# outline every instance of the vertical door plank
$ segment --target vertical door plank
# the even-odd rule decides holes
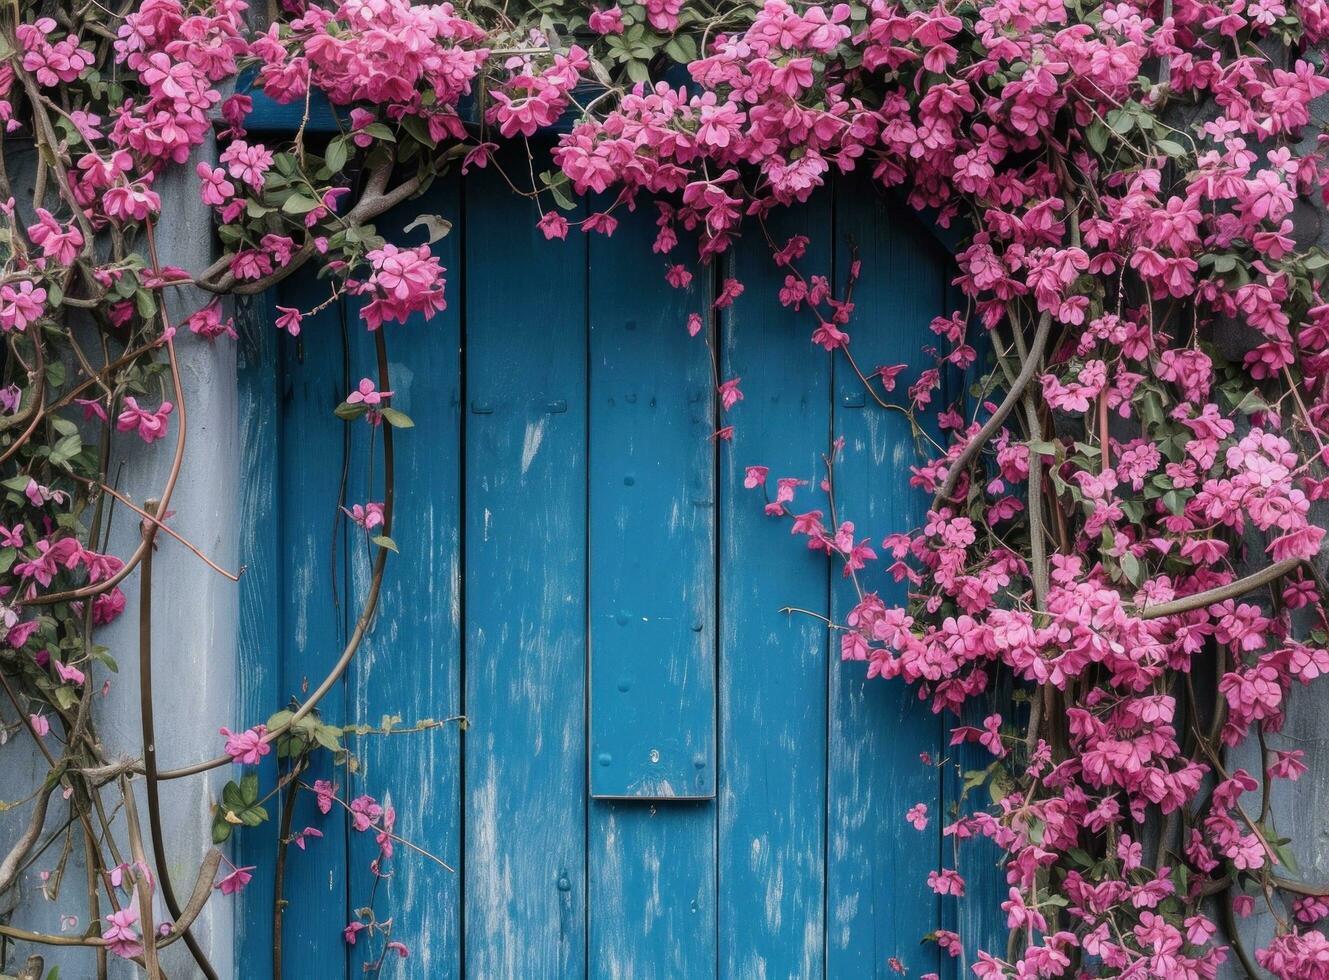
[[[939,902],[926,885],[926,873],[939,865],[941,722],[903,681],[866,680],[863,664],[831,664],[828,835],[828,976],[896,977],[888,961],[896,956],[911,976],[939,969],[937,947],[918,942],[937,925]],[[843,181],[836,189],[836,287],[842,289],[851,259],[851,243],[859,247],[864,270],[853,297],[858,306],[850,329],[853,353],[866,372],[879,365],[908,362],[910,379],[932,362],[920,350],[930,335],[926,331],[942,297],[942,267],[930,237],[903,208],[888,204],[865,181]],[[876,408],[843,358],[835,363],[834,430],[846,440],[845,454],[836,474],[836,500],[839,519],[855,522],[859,538],[872,535],[877,548],[883,535],[919,526],[927,506],[920,493],[908,490],[908,467],[919,459],[907,422],[900,414]],[[860,579],[866,591],[878,590],[887,602],[902,602],[905,591],[884,573],[884,561]],[[837,621],[858,601],[852,585],[835,573],[833,600]],[[928,804],[933,821],[920,834],[905,822],[906,809],[919,801]],[[922,752],[930,753],[932,766],[919,761]]]
[[[706,313],[710,297],[704,274],[683,291],[664,282],[664,262],[651,256],[653,208],[624,215],[612,240],[595,235],[590,244],[590,384],[589,547],[591,788],[597,798],[712,798],[715,790],[714,529],[715,502],[711,364],[702,339],[690,337],[684,327],[690,312]]]
[[[593,238],[590,249],[590,384],[589,597],[591,641],[591,785],[607,795],[706,797],[714,794],[715,499],[711,368],[702,339],[688,337],[685,325],[689,312],[705,313],[711,296],[705,273],[683,291],[664,282],[665,262],[649,252],[655,231],[653,207],[622,214],[613,239]],[[592,975],[598,977],[711,976],[716,968],[715,809],[711,803],[595,801],[590,822]],[[683,241],[678,254],[694,255],[692,241]]]
[[[497,175],[485,170],[467,181],[465,209],[466,351],[464,571],[466,713],[471,721],[465,741],[465,933],[467,974],[479,978],[581,976],[585,970],[586,751],[585,734],[585,308],[586,254],[581,241],[547,242],[534,226],[538,215],[531,203],[512,194]]]
[[[237,368],[241,479],[239,557],[245,572],[238,584],[240,602],[238,648],[239,663],[235,725],[242,726],[265,721],[280,704],[281,661],[276,655],[283,638],[281,608],[286,558],[280,547],[281,490],[279,481],[281,412],[278,336],[273,321],[270,296],[236,298],[234,308],[237,333]],[[248,887],[236,897],[234,954],[237,967],[244,976],[263,976],[271,965],[273,877],[269,874],[256,874]],[[274,819],[258,829],[238,832],[231,856],[238,866],[253,866],[270,871],[274,866],[278,825]],[[267,794],[275,783],[275,767],[270,760],[260,768],[262,793]]]
[[[737,425],[733,443],[722,451],[721,519],[720,718],[722,772],[718,797],[721,976],[738,980],[754,977],[820,977],[824,971],[827,628],[814,617],[781,613],[783,606],[800,606],[825,616],[828,612],[828,564],[789,535],[788,522],[764,515],[762,490],[743,487],[747,465],[769,466],[769,499],[774,501],[776,478],[789,477],[810,481],[800,493],[801,510],[812,506],[830,439],[831,360],[809,340],[814,324],[809,315],[782,307],[777,294],[785,273],[774,265],[765,237],[755,227],[734,247],[733,274],[746,285],[725,323],[724,377],[741,377],[745,398],[725,419]],[[809,266],[829,269],[831,249],[830,196],[824,194],[799,210],[772,215],[770,230],[777,243],[796,233],[810,236]]]
[[[454,232],[432,246],[446,269],[448,308],[426,323],[420,316],[404,325],[385,325],[394,407],[410,416],[415,427],[394,431],[396,501],[393,534],[400,553],[388,557],[376,621],[352,664],[350,721],[380,727],[385,716],[399,716],[403,727],[456,715],[461,709],[460,581],[461,379],[461,182],[456,176],[439,180],[421,199],[408,202],[378,222],[378,232],[397,245],[416,245],[427,239],[422,229],[404,230],[420,214],[438,214],[454,223]],[[396,834],[460,868],[460,727],[451,723],[425,731],[347,740],[363,767],[353,778],[353,795],[365,792],[396,811]],[[400,845],[377,886],[370,865],[380,851],[372,832],[351,833],[351,909],[369,905],[372,895],[378,918],[392,918],[392,936],[412,949],[410,972],[433,978],[456,977],[460,972],[461,883],[458,874]],[[348,477],[348,504],[382,500],[382,435],[362,420],[353,423],[352,465]],[[358,318],[358,302],[348,301],[352,381],[377,375],[375,339]],[[350,605],[354,607],[370,587],[373,551],[359,527],[350,526],[348,548],[351,571]],[[350,955],[352,976],[379,958],[381,943],[358,942]]]
[[[344,361],[344,308],[334,303],[315,317],[306,317],[300,338],[281,337],[285,404],[281,467],[281,526],[286,578],[282,586],[282,698],[302,700],[319,684],[341,654],[346,638],[346,535],[339,514],[341,464],[346,455],[347,428],[331,414],[347,392]],[[285,980],[327,980],[328,960],[306,954],[311,950],[324,950],[340,970],[346,956],[341,933],[348,917],[346,820],[340,810],[322,817],[307,792],[299,795],[292,827],[317,826],[325,835],[309,852],[289,849],[284,893],[290,902],[284,917]],[[275,303],[308,312],[327,298],[328,285],[308,269],[277,288]],[[319,703],[319,715],[331,724],[341,724],[346,716],[345,679]],[[325,752],[302,779],[333,779],[345,791],[345,772],[335,772]],[[280,820],[278,805],[269,811]]]

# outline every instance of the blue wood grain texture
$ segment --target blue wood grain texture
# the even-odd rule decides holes
[[[282,413],[278,341],[268,297],[237,298],[233,307],[237,333],[237,370],[242,498],[239,555],[245,571],[239,582],[240,604],[238,647],[239,666],[235,724],[243,726],[265,721],[280,703],[283,624],[281,613],[285,557],[280,547],[281,482],[279,478]],[[256,874],[248,887],[235,898],[235,961],[245,976],[264,976],[271,964],[273,875]],[[259,828],[238,832],[230,856],[236,865],[270,869],[274,866],[278,826],[273,820]],[[270,759],[260,768],[262,792],[269,793],[275,782],[275,763]]]
[[[346,638],[346,533],[339,515],[342,464],[346,457],[347,428],[331,414],[347,393],[343,306],[334,304],[304,322],[300,338],[281,337],[284,410],[280,475],[282,491],[280,522],[285,577],[281,585],[282,653],[281,707],[304,698],[323,680],[342,652]],[[288,848],[285,893],[289,902],[282,935],[287,955],[283,980],[325,980],[329,961],[340,966],[347,956],[341,933],[348,920],[346,822],[342,810],[320,816],[309,792],[298,796],[291,829],[315,826],[325,835],[306,851]],[[328,285],[309,274],[289,278],[276,291],[276,304],[310,311],[327,297]],[[318,710],[323,719],[336,725],[346,718],[345,678],[321,701]],[[344,794],[347,774],[335,770],[323,752],[303,780],[332,779]],[[270,812],[279,819],[280,807],[273,805]]]
[[[807,312],[782,308],[777,295],[785,273],[775,266],[765,238],[753,228],[734,248],[733,272],[747,287],[724,322],[723,376],[741,378],[745,399],[725,418],[737,426],[732,447],[722,452],[720,585],[721,599],[720,694],[721,769],[718,805],[720,975],[737,980],[752,977],[820,977],[824,970],[828,630],[819,619],[779,611],[790,604],[827,615],[828,563],[789,535],[787,522],[764,515],[762,490],[744,488],[746,465],[770,466],[769,499],[774,500],[776,478],[791,477],[810,481],[800,499],[810,507],[830,439],[831,358],[809,342],[814,323]],[[771,235],[781,244],[791,234],[807,234],[812,242],[806,261],[813,268],[829,269],[832,238],[829,194],[817,197],[803,210],[771,216]]]
[[[687,313],[708,311],[710,287],[700,276],[689,291],[675,290],[664,281],[665,261],[649,252],[655,231],[653,208],[625,214],[613,239],[592,238],[590,253],[590,487],[591,771],[595,790],[614,796],[706,797],[714,794],[715,509],[712,374],[707,348],[686,332]],[[593,801],[589,818],[591,977],[709,977],[716,966],[715,810],[711,803]],[[679,254],[694,255],[695,242],[683,240]]]
[[[538,215],[532,203],[512,195],[498,176],[487,170],[468,180],[465,205],[466,445],[465,500],[465,710],[472,724],[465,736],[465,932],[467,975],[478,977],[568,977],[584,975],[586,922],[585,561],[586,511],[586,256],[583,241],[546,242],[534,225]]]
[[[696,277],[687,289],[674,289],[664,280],[666,261],[649,251],[655,233],[654,208],[623,215],[613,239],[594,236],[590,242],[589,478],[590,782],[595,797],[656,799],[713,797],[715,790],[715,506],[713,372],[704,339],[690,337],[685,327],[690,312],[707,313],[711,300],[708,274]],[[684,240],[677,249],[690,256],[695,243]]]
[[[303,99],[286,103],[279,102],[255,87],[256,71],[250,70],[242,73],[237,80],[236,94],[250,96],[252,107],[246,118],[245,127],[258,132],[296,133],[303,125],[306,133],[336,133],[348,128],[349,113],[342,109],[343,119],[321,91],[312,90],[307,101]]]
[[[377,223],[378,232],[397,245],[417,245],[427,240],[423,227],[404,230],[419,214],[437,214],[454,223],[454,232],[431,246],[448,272],[448,308],[427,322],[420,316],[403,325],[385,324],[393,407],[409,415],[415,427],[394,431],[396,497],[393,536],[400,554],[389,556],[376,621],[351,666],[348,721],[380,727],[385,718],[399,717],[401,727],[457,715],[461,712],[461,383],[461,180],[453,175],[436,182],[424,196],[400,206]],[[352,796],[367,793],[396,810],[396,833],[458,869],[461,861],[461,729],[455,722],[431,730],[348,740],[363,768],[352,777]],[[377,885],[370,865],[380,853],[373,833],[351,833],[350,908],[373,904],[378,919],[392,919],[392,936],[411,948],[410,973],[439,978],[460,976],[461,876],[398,844]],[[382,432],[361,421],[354,424],[347,499],[352,503],[382,500]],[[377,375],[375,338],[359,321],[357,303],[348,301],[352,381]],[[350,527],[350,605],[354,609],[369,587],[374,550],[359,527]],[[382,943],[359,942],[350,955],[353,976],[382,956]]]
[[[941,722],[903,681],[865,681],[864,665],[833,662],[830,669],[827,973],[833,977],[896,977],[889,960],[897,957],[912,976],[939,969],[937,947],[918,943],[937,924],[940,906],[924,879],[940,858],[941,775],[936,763],[942,755]],[[944,301],[944,280],[933,240],[901,207],[887,202],[863,181],[845,181],[836,188],[836,284],[841,289],[852,258],[851,245],[859,247],[864,272],[853,297],[858,307],[851,329],[853,352],[865,370],[902,361],[911,365],[910,378],[931,364],[920,349],[928,339],[927,325]],[[842,357],[835,364],[834,432],[846,441],[844,458],[835,475],[838,517],[856,523],[859,537],[879,536],[920,526],[927,503],[921,494],[907,490],[908,467],[919,460],[907,421],[897,413],[876,409]],[[888,602],[903,601],[904,589],[890,580],[881,562],[873,574],[859,577],[867,591],[878,590]],[[839,620],[857,600],[854,589],[846,579],[834,586],[833,605]],[[908,807],[926,802],[934,819],[922,834],[904,820]],[[919,761],[922,752],[930,753],[932,766]]]
[[[920,524],[925,499],[902,490],[917,453],[903,419],[872,406],[846,364],[809,344],[811,321],[775,301],[782,277],[755,227],[729,259],[748,289],[721,324],[721,376],[743,378],[735,442],[715,456],[711,371],[705,346],[683,329],[688,312],[707,308],[710,283],[679,292],[663,283],[664,260],[650,254],[654,212],[624,213],[616,236],[547,243],[533,226],[537,213],[490,172],[441,183],[380,223],[391,241],[417,241],[403,226],[422,211],[452,219],[455,231],[434,247],[449,269],[449,310],[434,322],[387,327],[396,403],[417,425],[398,433],[398,527],[380,614],[347,679],[322,705],[326,720],[378,724],[387,712],[411,722],[464,710],[473,727],[358,740],[359,773],[311,772],[394,803],[402,835],[460,868],[456,876],[401,848],[373,898],[414,953],[404,975],[499,977],[893,977],[892,956],[912,974],[959,969],[919,939],[942,922],[987,945],[1003,931],[987,911],[1001,876],[979,844],[961,854],[972,897],[944,910],[924,882],[929,869],[954,864],[940,831],[957,796],[959,755],[947,756],[941,721],[898,682],[864,681],[862,664],[842,664],[821,623],[780,613],[787,604],[844,615],[853,589],[762,511],[760,494],[743,488],[744,466],[760,462],[776,476],[821,479],[819,456],[836,433],[849,442],[836,487],[840,515],[874,537]],[[275,342],[270,311],[241,316],[247,478],[243,644],[244,718],[257,720],[318,682],[339,651],[367,580],[364,541],[335,522],[345,438],[351,438],[346,503],[382,498],[365,465],[367,424],[344,425],[330,413],[358,378],[374,375],[373,343],[348,303],[306,321],[303,340]],[[865,264],[852,335],[864,368],[903,361],[926,368],[927,321],[944,309],[946,264],[928,230],[900,208],[855,185],[774,220],[773,235],[810,234],[804,270],[845,275],[853,239]],[[345,949],[340,930],[372,893],[373,840],[303,802],[293,827],[318,826],[327,837],[290,853],[287,978],[361,976],[367,952]],[[243,904],[243,976],[269,975],[271,898],[257,877]],[[326,298],[327,285],[302,272],[272,299],[308,310]],[[237,857],[269,867],[275,834],[242,842]],[[903,821],[913,803],[928,802],[934,820],[921,835]],[[897,602],[903,592],[878,571],[864,583]],[[662,793],[675,799],[596,799]]]

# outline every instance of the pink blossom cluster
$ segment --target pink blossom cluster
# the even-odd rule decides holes
[[[389,242],[379,248],[369,251],[366,256],[372,271],[366,281],[347,287],[369,300],[361,309],[361,316],[369,330],[376,330],[385,322],[404,323],[417,313],[427,319],[446,308],[444,269],[426,244],[411,248],[399,248]]]
[[[399,121],[408,115],[423,119],[433,141],[465,137],[455,106],[469,91],[487,56],[485,30],[456,13],[451,3],[415,5],[408,0],[346,0],[329,9],[312,4],[284,30],[277,23],[253,41],[252,51],[262,62],[258,80],[265,93],[283,103],[303,98],[312,85],[337,105],[372,103],[392,120]]]

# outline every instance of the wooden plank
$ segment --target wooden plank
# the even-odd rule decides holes
[[[237,340],[238,429],[240,441],[239,561],[245,569],[239,583],[238,659],[235,724],[242,725],[265,721],[280,703],[281,662],[274,654],[282,645],[281,599],[284,579],[284,557],[280,547],[280,451],[281,409],[278,343],[269,296],[236,298],[234,306]],[[273,875],[257,873],[248,887],[235,897],[234,960],[242,976],[263,976],[271,966]],[[275,820],[256,829],[238,832],[231,856],[237,865],[270,870],[274,867],[278,827]],[[275,782],[275,766],[269,762],[260,768],[262,793],[270,792]]]
[[[465,710],[472,724],[465,736],[465,911],[466,973],[478,977],[576,977],[585,973],[586,748],[585,737],[585,394],[586,388],[585,299],[586,255],[582,241],[546,242],[534,225],[538,216],[532,203],[512,195],[496,174],[484,170],[466,184],[466,358],[464,570],[465,580]]]
[[[713,801],[678,801],[592,800],[590,833],[590,964],[588,974],[594,980],[651,980],[677,977],[700,980],[715,976],[717,951],[716,916],[715,810]]]
[[[454,232],[432,246],[448,273],[448,308],[426,323],[421,316],[404,325],[385,325],[394,407],[411,417],[415,427],[394,431],[396,506],[393,533],[400,554],[389,557],[376,622],[352,665],[349,717],[354,723],[381,726],[385,717],[398,716],[403,726],[455,716],[461,711],[461,297],[462,266],[461,181],[454,175],[436,182],[421,199],[407,202],[378,222],[379,233],[400,246],[426,241],[424,229],[404,230],[420,214],[438,214],[454,223]],[[427,731],[350,740],[362,768],[353,778],[353,795],[365,792],[396,811],[396,833],[459,869],[461,846],[461,727],[453,722]],[[461,888],[459,874],[399,845],[378,884],[369,865],[380,853],[373,833],[351,833],[350,902],[352,910],[373,903],[378,919],[392,919],[392,937],[411,948],[410,973],[437,978],[460,976]],[[348,502],[382,501],[382,434],[362,421],[354,424]],[[356,301],[348,300],[352,379],[377,376],[374,335],[363,328]],[[351,565],[350,605],[356,605],[369,587],[373,552],[360,528],[350,527],[349,554]],[[351,976],[359,976],[380,957],[381,943],[359,942],[351,952]]]
[[[615,798],[710,798],[715,792],[715,627],[713,375],[705,343],[688,335],[685,325],[690,312],[706,312],[710,299],[707,274],[682,291],[664,280],[665,261],[648,258],[655,231],[653,208],[622,215],[614,238],[593,237],[590,244],[589,611],[590,633],[590,778],[593,796]]]
[[[809,342],[814,324],[808,314],[781,307],[777,294],[785,273],[774,265],[766,240],[755,229],[735,246],[733,273],[746,287],[725,322],[723,376],[741,378],[745,398],[726,418],[737,425],[733,443],[721,453],[721,574],[720,725],[722,766],[718,801],[719,926],[722,937],[720,972],[723,977],[820,977],[824,969],[825,812],[827,724],[827,628],[814,617],[781,613],[783,606],[801,606],[825,616],[828,611],[828,563],[789,536],[787,523],[764,515],[762,491],[743,487],[747,465],[769,466],[769,499],[774,500],[776,478],[791,477],[810,481],[799,499],[809,507],[823,472],[821,457],[830,447],[831,358]],[[799,210],[772,215],[771,234],[779,242],[796,233],[810,236],[809,266],[829,269],[832,237],[829,193]]]
[[[339,517],[341,463],[346,453],[347,428],[331,414],[348,392],[344,354],[344,309],[337,303],[306,320],[300,338],[281,337],[281,356],[285,369],[281,467],[281,549],[285,557],[282,590],[281,698],[302,700],[324,678],[342,652],[346,637],[346,535]],[[326,980],[330,960],[341,968],[346,955],[341,933],[348,919],[346,822],[341,810],[322,817],[308,792],[300,794],[293,817],[292,830],[314,825],[325,835],[306,852],[289,848],[284,892],[290,902],[284,922],[285,980]],[[279,285],[274,302],[308,312],[326,298],[328,286],[308,269]],[[331,723],[344,722],[346,703],[344,678],[319,704],[320,716]],[[303,778],[308,784],[322,778],[335,780],[343,794],[348,782],[323,753]],[[327,957],[307,955],[310,950],[326,951]],[[279,819],[280,806],[270,810]]]
[[[711,366],[705,345],[684,328],[689,311],[705,312],[711,297],[706,284],[697,280],[688,291],[675,290],[664,281],[665,261],[651,257],[655,212],[622,213],[613,239],[593,238],[590,251],[590,559],[592,786],[603,795],[703,797],[714,794],[715,500]],[[594,801],[590,820],[591,976],[712,976],[716,965],[715,820],[713,804],[609,802]],[[684,240],[678,254],[694,256],[694,242]]]
[[[897,957],[911,977],[940,968],[936,946],[919,946],[920,939],[938,925],[939,903],[924,881],[940,859],[941,776],[935,764],[943,749],[940,720],[902,682],[866,681],[863,664],[831,664],[828,818],[828,976],[896,977],[889,960]],[[851,259],[850,242],[859,247],[864,271],[854,296],[857,307],[850,330],[854,354],[867,371],[878,364],[909,363],[911,378],[932,363],[921,352],[929,320],[938,313],[943,291],[941,256],[926,230],[897,205],[889,204],[862,180],[844,181],[836,188],[836,285],[842,289]],[[875,546],[885,534],[919,526],[927,505],[919,493],[907,491],[908,467],[919,459],[903,416],[871,407],[859,381],[841,357],[835,363],[834,431],[846,440],[845,456],[835,475],[839,518],[856,523],[859,537],[871,535]],[[870,575],[860,576],[866,590],[878,590],[888,602],[902,601],[904,593],[885,573],[881,562]],[[841,620],[857,600],[853,587],[841,579],[832,593],[836,618]],[[934,818],[922,835],[904,821],[908,807],[925,802]],[[934,766],[919,761],[922,752],[930,753]]]

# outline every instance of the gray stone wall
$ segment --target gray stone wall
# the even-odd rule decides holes
[[[235,725],[237,586],[208,568],[174,539],[159,534],[153,577],[154,698],[160,763],[165,769],[214,756],[221,750],[218,727]],[[222,566],[234,570],[237,564],[239,473],[234,343],[203,343],[186,329],[176,335],[188,420],[185,462],[171,505],[172,526]],[[139,574],[125,580],[126,614],[96,634],[120,664],[107,695],[95,707],[99,732],[113,755],[138,756],[141,752],[137,649]],[[211,804],[230,772],[222,770],[162,786],[163,821],[172,882],[182,902],[189,896],[200,860],[210,845]],[[161,261],[197,273],[214,258],[210,212],[200,201],[192,162],[158,182],[165,216],[157,234]],[[62,914],[78,915],[80,932],[89,923],[80,833],[74,832],[75,845],[56,900],[45,900],[39,872],[57,867],[61,843],[46,851],[24,875],[16,893],[0,897],[0,913],[13,907],[13,926],[59,933]],[[110,482],[135,503],[159,494],[170,466],[178,420],[174,415],[169,439],[147,447],[133,435],[115,440]],[[0,748],[0,800],[10,802],[26,797],[46,775],[47,766],[21,731]],[[231,901],[215,893],[193,929],[221,977],[233,977]],[[69,980],[94,976],[92,953],[84,949],[37,950]],[[119,506],[112,522],[110,553],[124,555],[133,550],[139,535],[137,516]],[[172,322],[178,324],[208,299],[196,290],[172,289],[166,303]],[[198,975],[183,942],[166,950],[162,966],[173,979]],[[0,852],[7,852],[29,810],[21,806],[0,818]],[[19,156],[10,166],[17,192],[31,200],[31,170]],[[56,795],[47,817],[47,833],[56,832],[70,817],[69,806]],[[132,976],[136,971],[125,961],[116,962],[113,976]],[[199,159],[216,157],[211,142],[198,149]],[[158,896],[156,921],[169,917]],[[11,721],[12,710],[0,710],[0,719]],[[123,832],[123,814],[113,824]]]

